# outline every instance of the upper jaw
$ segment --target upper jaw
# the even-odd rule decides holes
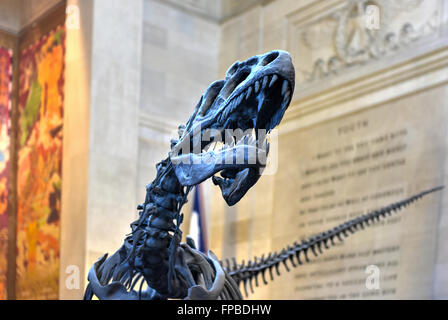
[[[270,84],[271,78],[275,75],[284,80],[288,82],[290,91],[294,91],[295,79],[295,74],[291,59],[288,53],[280,50],[279,50],[274,52],[278,53],[278,54],[273,63],[267,66],[259,67],[254,68],[253,72],[254,76],[247,77],[244,81],[240,82],[236,88],[232,92],[230,96],[229,95],[226,104],[227,104],[242,93],[247,91],[250,87],[254,87],[256,82],[260,82],[264,86]],[[267,77],[270,79],[266,83],[262,81]],[[227,108],[224,106],[224,110]]]
[[[249,82],[236,93],[231,96],[226,104],[226,108],[211,122],[214,126],[196,127],[188,134],[183,137],[184,146],[188,145],[191,149],[186,153],[179,153],[179,149],[174,148],[171,158],[175,171],[180,183],[185,186],[196,185],[213,176],[214,183],[220,186],[225,200],[230,205],[235,204],[261,175],[264,168],[269,150],[269,146],[264,136],[279,123],[291,99],[291,89],[293,85],[287,80],[276,74],[272,75],[267,74],[262,77],[256,78]],[[210,142],[202,139],[207,129],[214,129],[219,136],[219,140],[227,143],[223,150],[202,152]],[[236,139],[233,135],[229,140],[225,133],[230,129],[241,129],[245,134]],[[227,176],[222,178],[214,176],[217,172],[227,172]],[[246,112],[253,110],[253,116],[246,114],[246,118],[241,116],[241,112]],[[200,139],[195,138],[195,134],[199,135]],[[229,162],[225,159],[234,159]],[[251,185],[245,187],[246,183]]]
[[[270,132],[280,121],[290,102],[292,90],[294,84],[280,75],[276,74],[263,74],[259,77],[254,77],[243,85],[239,86],[237,90],[225,101],[225,107],[211,117],[205,117],[193,125],[192,129],[184,133],[171,152],[171,159],[177,163],[181,161],[184,163],[186,159],[196,159],[189,163],[198,163],[197,159],[204,158],[202,151],[212,142],[221,141],[236,149],[237,142],[244,142],[244,138],[248,139],[248,137],[240,135],[238,139],[230,134],[234,139],[228,139],[228,132],[241,130],[246,136],[248,130],[253,129],[254,133],[252,133],[257,143],[261,130],[263,135]],[[245,146],[249,149],[258,146],[254,145]],[[202,139],[206,136],[219,139]],[[186,148],[187,153],[182,154],[182,148]],[[227,148],[229,152],[233,148]],[[235,146],[230,145],[233,141]],[[208,152],[209,155],[214,153]],[[265,141],[260,141],[260,144]],[[262,150],[257,150],[258,153]]]
[[[173,146],[170,156],[180,183],[189,186],[198,184],[220,172],[223,178],[214,177],[212,181],[220,186],[224,197],[229,205],[236,203],[259,178],[264,167],[262,163],[250,159],[244,155],[250,153],[260,155],[266,159],[268,151],[268,146],[264,140],[258,141],[258,130],[263,129],[268,132],[279,124],[290,102],[294,88],[294,69],[288,52],[276,51],[266,55],[258,56],[236,65],[237,73],[231,74],[232,66],[229,70],[226,80],[216,81],[207,90],[187,124],[186,129],[177,142]],[[213,129],[218,132],[220,142],[225,140],[225,129],[254,129],[256,133],[254,143],[249,144],[242,139],[238,145],[230,146],[219,152],[210,151],[202,152],[209,142],[202,141],[202,135],[208,129]],[[252,67],[249,76],[243,77],[249,60],[254,59],[264,59],[274,56],[273,62],[263,66]],[[244,163],[226,163],[222,160],[229,156],[236,157],[244,158]],[[184,146],[189,148],[187,152],[181,152]],[[199,140],[194,137],[199,134]]]
[[[214,120],[222,126],[226,128],[226,118],[234,111],[236,107],[240,106],[252,96],[263,92],[268,93],[269,89],[274,90],[274,85],[280,85],[281,89],[281,93],[285,101],[281,101],[274,107],[286,109],[290,102],[295,84],[295,74],[291,59],[288,53],[280,50],[272,52],[278,54],[274,62],[266,66],[255,68],[251,71],[255,74],[248,77],[237,85],[232,91],[230,95],[224,93],[222,105],[217,115]],[[272,129],[273,127],[270,128],[258,127],[262,129]],[[227,83],[222,90],[225,91]],[[232,89],[232,84],[229,85]],[[274,126],[278,124],[277,122]]]
[[[179,151],[179,147],[188,140],[194,145],[194,142],[190,140],[194,135],[208,129],[219,130],[223,135],[223,130],[228,129],[239,129],[244,130],[251,129],[266,129],[268,132],[278,125],[291,100],[293,89],[294,91],[294,82],[278,73],[268,73],[265,71],[257,77],[253,77],[248,81],[238,86],[236,90],[224,101],[222,99],[222,105],[216,113],[211,113],[204,116],[197,116],[201,120],[195,122],[182,136],[173,151]],[[236,118],[241,118],[240,112],[245,112],[246,118],[252,121],[243,123],[238,123]],[[274,97],[278,100],[273,106],[271,101],[267,101],[268,97],[272,101],[274,92],[278,96]],[[252,107],[254,112],[251,116],[246,115]]]
[[[258,90],[265,89],[267,85],[270,89],[276,83],[281,83],[283,92],[288,101],[283,104],[285,110],[288,106],[295,86],[295,72],[290,55],[286,51],[276,50],[268,54],[276,56],[274,61],[264,66],[258,66],[251,70],[251,74],[241,81],[233,79],[228,74],[225,80],[216,81],[210,85],[197,107],[195,112],[188,122],[186,127],[185,134],[191,133],[206,128],[226,128],[226,118],[235,110],[235,106],[241,105],[249,95],[260,92]],[[256,58],[260,60],[266,59],[266,55],[259,55],[248,60]],[[184,135],[178,140],[183,142],[187,135]],[[273,77],[276,81],[272,82]]]

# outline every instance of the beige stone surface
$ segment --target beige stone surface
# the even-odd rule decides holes
[[[277,250],[294,240],[302,239],[335,226],[350,218],[407,197],[425,189],[444,184],[443,172],[445,153],[447,106],[443,101],[448,92],[447,87],[443,86],[380,105],[365,111],[339,118],[282,136],[280,144],[280,163],[275,182],[274,202],[275,222],[272,233],[272,247]],[[277,279],[271,286],[271,297],[276,299],[351,298],[400,298],[427,299],[433,297],[433,281],[437,251],[438,220],[445,211],[440,208],[442,193],[424,199],[383,223],[356,234],[346,240],[344,245],[331,249],[315,261]],[[365,286],[366,277],[365,268],[369,265],[377,265],[381,270],[380,290],[368,290]],[[387,250],[383,253],[374,254],[375,250]],[[430,100],[438,103],[427,104]]]
[[[186,122],[201,96],[210,83],[223,76],[218,74],[218,59],[220,32],[220,28],[217,23],[201,15],[186,11],[171,3],[154,0],[144,0],[141,75],[139,115],[138,160],[135,203],[141,203],[145,195],[145,185],[153,180],[156,172],[155,165],[167,157],[169,151],[170,139],[176,138],[178,125]],[[203,186],[206,213],[209,217],[209,238],[220,239],[219,235],[212,232],[215,218],[210,217],[215,212],[215,203],[210,196],[213,187],[209,182]],[[186,217],[183,226],[184,236],[188,233],[189,227],[190,203],[182,209]],[[208,3],[203,5],[213,11],[215,7]],[[216,254],[221,252],[212,247]]]
[[[141,91],[140,110],[150,116],[156,116],[179,124],[188,120],[189,115],[199,100],[205,88],[217,78],[217,61],[219,33],[219,25],[199,17],[181,11],[159,1],[145,0],[144,4],[142,50]]]

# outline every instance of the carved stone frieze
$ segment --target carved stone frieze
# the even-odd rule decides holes
[[[348,68],[362,65],[374,60],[397,54],[401,49],[410,48],[421,39],[437,33],[442,22],[443,1],[437,0],[350,0],[346,1],[329,1],[330,5],[325,6],[317,1],[316,9],[311,8],[288,16],[290,49],[296,59],[299,83],[311,82],[342,72]]]

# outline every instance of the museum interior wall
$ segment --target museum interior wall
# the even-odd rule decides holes
[[[280,249],[364,213],[432,187],[447,184],[448,56],[448,3],[443,0],[302,0],[244,1],[117,0],[0,0],[0,295],[0,299],[81,299],[90,267],[102,254],[115,252],[130,231],[129,224],[137,218],[136,206],[144,200],[145,186],[155,177],[155,164],[168,156],[170,140],[176,136],[179,125],[185,123],[209,83],[222,78],[233,62],[279,48],[290,52],[296,69],[296,85],[292,103],[271,143],[271,168],[235,207],[227,207],[217,187],[204,182],[203,195],[208,225],[209,248],[219,257],[246,260]],[[348,239],[311,262],[278,276],[268,285],[260,285],[249,299],[337,299],[448,298],[448,220],[446,191],[427,198],[388,219]],[[373,291],[366,288],[366,268],[372,264],[381,270],[381,288]],[[184,233],[188,229],[190,206],[185,207]]]
[[[222,257],[237,256],[239,261],[284,248],[289,244],[330,228],[350,218],[412,194],[427,187],[444,184],[446,161],[446,80],[447,10],[445,1],[273,1],[249,10],[223,23],[219,64],[221,73],[235,60],[277,48],[288,50],[292,55],[296,70],[296,89],[292,102],[279,129],[277,174],[263,177],[236,208],[229,208],[217,201],[212,210],[213,249]],[[430,201],[424,202],[371,230],[355,236],[339,247],[289,273],[285,272],[267,287],[258,288],[251,297],[280,299],[321,298],[446,298],[447,240],[445,196],[439,195]],[[380,30],[370,30],[365,27],[363,7],[367,4],[379,6]],[[374,264],[381,269],[381,290],[366,289],[366,268]]]

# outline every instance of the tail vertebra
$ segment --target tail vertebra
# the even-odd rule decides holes
[[[232,266],[227,258],[225,266],[229,274],[239,286],[243,282],[246,296],[248,295],[247,288],[247,283],[249,283],[252,294],[253,290],[252,280],[255,280],[255,284],[258,288],[258,275],[261,275],[264,284],[267,284],[265,271],[269,270],[271,282],[273,279],[273,268],[275,268],[276,274],[280,275],[279,267],[282,263],[286,270],[291,271],[287,264],[288,259],[293,267],[303,264],[301,253],[306,263],[309,262],[308,254],[310,250],[316,257],[324,252],[322,246],[326,249],[330,249],[329,240],[331,245],[335,245],[335,238],[342,242],[343,240],[342,236],[347,237],[360,229],[364,229],[364,227],[389,215],[405,207],[426,195],[443,189],[445,187],[441,186],[423,192],[385,207],[355,218],[344,223],[328,231],[323,232],[304,240],[300,243],[295,242],[292,246],[284,247],[280,252],[270,253],[266,258],[264,255],[260,258],[255,257],[254,261],[242,262],[242,264],[237,264],[235,258],[232,259]]]

